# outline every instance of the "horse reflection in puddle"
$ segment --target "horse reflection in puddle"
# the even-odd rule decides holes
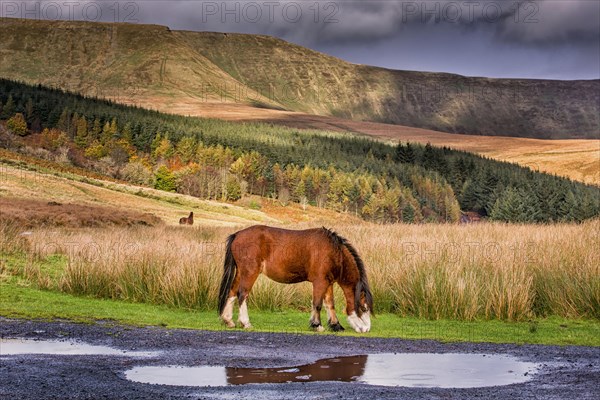
[[[315,381],[338,381],[349,382],[354,381],[361,377],[364,373],[368,355],[359,355],[349,357],[320,360],[312,364],[291,368],[226,368],[227,384],[236,385],[255,383],[281,383]]]

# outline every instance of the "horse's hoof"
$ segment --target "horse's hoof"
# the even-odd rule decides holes
[[[331,330],[335,332],[345,331],[343,330],[345,330],[343,326],[338,322],[338,323],[329,325]]]
[[[320,324],[318,324],[310,322],[309,325],[310,328],[318,332],[323,332],[324,330],[323,326]]]
[[[245,323],[247,324],[241,323],[240,323],[243,329],[251,329],[252,327],[251,323]]]
[[[232,321],[224,321],[225,324],[227,328],[235,328],[235,323]]]

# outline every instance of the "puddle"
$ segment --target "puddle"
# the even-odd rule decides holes
[[[148,357],[156,355],[156,352],[144,352],[120,350],[106,346],[100,346],[87,344],[82,342],[72,341],[44,340],[18,339],[0,339],[0,356],[18,355],[27,354],[62,355],[106,355],[136,357]]]
[[[132,381],[143,383],[185,386],[219,386],[264,383],[279,383],[329,381],[356,382],[372,385],[417,387],[464,388],[496,386],[527,382],[536,370],[538,364],[520,361],[511,356],[475,354],[424,354],[407,353],[403,354],[378,354],[343,357],[320,360],[312,364],[291,368],[237,368],[214,366],[185,367],[181,366],[140,366],[126,371],[125,376]]]

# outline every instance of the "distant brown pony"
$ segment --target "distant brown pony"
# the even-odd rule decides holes
[[[189,216],[180,218],[179,223],[181,225],[193,225],[194,220],[193,219],[193,212],[190,212]]]
[[[233,307],[236,297],[239,303],[239,322],[243,328],[251,328],[247,308],[247,299],[252,287],[261,272],[275,281],[288,284],[309,281],[313,283],[313,296],[310,326],[318,331],[322,331],[320,312],[324,301],[328,317],[328,324],[333,331],[343,330],[336,315],[334,307],[333,284],[337,282],[342,289],[346,300],[346,311],[349,324],[356,332],[369,332],[371,323],[370,316],[373,309],[372,295],[369,288],[365,267],[355,248],[344,238],[326,228],[302,230],[295,231],[264,226],[253,226],[228,236],[227,241],[223,275],[220,287],[219,300],[219,314],[228,327],[234,327],[233,316]]]

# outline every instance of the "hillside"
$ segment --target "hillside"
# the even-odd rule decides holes
[[[99,175],[169,192],[175,191],[203,199],[236,201],[253,195],[287,204],[293,203],[347,213],[377,222],[456,222],[461,219],[461,212],[474,212],[492,219],[515,222],[581,221],[600,214],[599,188],[447,148],[402,143],[393,146],[358,135],[328,131],[299,129],[256,123],[237,123],[165,114],[88,98],[64,92],[0,79],[0,145],[26,158],[27,163],[47,162],[78,169],[77,173]]]
[[[399,71],[354,64],[267,36],[173,31],[164,26],[0,19],[0,77],[65,89],[92,96],[103,97],[168,112],[194,114],[195,107],[218,109],[220,105],[240,104],[256,108],[244,108],[245,113],[267,109],[297,111],[311,114],[390,123],[454,133],[545,138],[598,138],[600,122],[600,81],[570,81],[470,78],[448,74]]]
[[[187,195],[173,193],[100,179],[92,178],[72,173],[64,173],[57,169],[35,165],[30,162],[26,165],[16,156],[4,151],[0,156],[0,223],[14,222],[23,227],[31,228],[35,226],[59,226],[72,227],[87,226],[178,225],[179,218],[194,210],[194,225],[213,229],[219,227],[239,227],[257,223],[283,225],[307,221],[324,224],[343,221],[354,224],[358,218],[308,206],[304,208],[291,205],[284,207],[277,202],[263,201],[257,197],[239,201],[235,204],[203,200]]]
[[[303,129],[314,129],[359,134],[395,144],[399,141],[425,144],[430,143],[434,146],[450,148],[475,153],[492,159],[514,163],[539,171],[564,177],[589,184],[600,186],[600,139],[542,139],[499,136],[479,136],[475,138],[470,135],[449,133],[419,128],[373,122],[364,122],[332,117],[313,115],[302,113],[251,108],[247,106],[223,105],[217,108],[204,104],[188,105],[183,109],[177,110],[179,114],[196,116],[207,115],[228,121],[243,122],[257,122],[274,124]]]

